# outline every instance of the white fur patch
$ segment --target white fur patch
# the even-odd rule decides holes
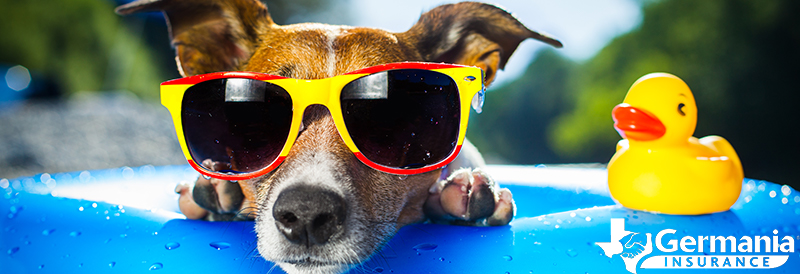
[[[338,173],[344,170],[340,162],[336,161],[332,155],[322,151],[313,151],[294,156],[292,165],[284,166],[279,178],[275,178],[273,188],[270,194],[262,204],[261,209],[267,212],[258,215],[255,228],[258,235],[258,250],[265,259],[275,262],[288,273],[324,273],[343,272],[352,266],[360,263],[361,258],[367,258],[372,251],[372,246],[362,244],[368,236],[369,228],[359,220],[363,220],[363,209],[358,207],[350,178]],[[272,213],[272,206],[280,193],[287,188],[301,184],[318,186],[341,195],[347,202],[348,212],[344,230],[341,234],[332,236],[331,241],[324,245],[307,248],[295,245],[288,241],[277,228]],[[336,264],[311,268],[297,266],[287,262],[307,259]]]
[[[327,57],[326,68],[328,73],[328,77],[331,77],[335,75],[336,71],[337,56],[334,47],[334,43],[336,39],[341,33],[341,29],[337,29],[336,31],[330,31],[327,35],[328,40],[327,43],[328,56]]]

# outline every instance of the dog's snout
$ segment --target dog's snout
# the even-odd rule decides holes
[[[343,230],[347,211],[344,198],[340,195],[328,190],[317,187],[305,185],[300,185],[283,190],[277,198],[273,208],[273,215],[278,229],[292,243],[305,246],[320,245],[326,244],[332,236]]]

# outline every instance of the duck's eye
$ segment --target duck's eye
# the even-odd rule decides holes
[[[685,104],[681,103],[678,106],[678,112],[683,116],[685,116],[686,115],[684,111],[683,110],[684,106],[685,108]]]

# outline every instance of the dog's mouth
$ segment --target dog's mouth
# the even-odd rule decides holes
[[[283,263],[292,264],[299,267],[314,268],[335,265],[340,265],[337,263],[323,261],[309,257],[307,257],[302,259],[296,260],[286,260],[281,262]]]
[[[307,258],[292,260],[283,260],[276,263],[289,273],[339,273],[347,270],[350,266],[347,264],[322,260],[310,257],[305,257]]]

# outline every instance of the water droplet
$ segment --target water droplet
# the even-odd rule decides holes
[[[39,269],[43,269],[45,265],[41,265],[40,264]]]
[[[373,272],[377,273],[381,273],[385,270],[381,267],[377,267],[373,269]]]
[[[80,211],[84,211],[84,207],[82,206],[77,209]]]
[[[784,185],[781,187],[781,191],[784,196],[789,196],[791,193],[791,189],[788,185]]]
[[[574,213],[573,211],[571,214],[570,212],[570,217],[575,217],[576,215],[575,211]]]
[[[446,260],[442,257],[440,257],[439,260],[443,262]]]
[[[12,255],[18,251],[19,251],[20,248],[18,247],[14,247],[10,249],[7,252],[7,253],[9,256]]]
[[[113,261],[111,262],[107,265],[111,268],[113,268],[116,264],[117,263]]]
[[[78,266],[79,267],[83,267],[83,263],[79,263]]]
[[[212,248],[214,248],[218,250],[221,250],[229,248],[231,246],[229,243],[220,241],[216,241],[209,244]]]
[[[158,270],[163,268],[163,264],[158,262],[153,264],[149,267],[149,270]]]
[[[419,252],[422,251],[430,251],[435,250],[438,246],[437,244],[429,243],[423,243],[414,246],[413,249]]]
[[[78,178],[80,181],[81,182],[87,182],[91,179],[91,175],[89,171],[83,171],[79,174]]]
[[[507,271],[503,274],[509,274],[511,273]]]
[[[129,235],[125,234],[120,234],[121,239],[122,238],[125,238]]]
[[[789,200],[787,199],[789,198],[783,197],[781,201],[783,205],[784,204],[788,204]]]
[[[587,221],[587,222],[592,220],[592,218],[588,216],[584,219]]]
[[[125,179],[131,179],[134,177],[135,173],[133,169],[129,167],[124,167],[122,170],[122,177]]]
[[[91,204],[92,208],[97,208],[97,203],[93,203]]]
[[[770,198],[773,198],[777,196],[777,194],[773,189],[769,194]]]
[[[54,234],[55,229],[46,229],[42,231],[42,235],[47,236],[52,234],[53,232]]]
[[[78,231],[74,231],[69,234],[69,235],[73,237],[76,237],[81,235],[82,233]]]
[[[507,261],[511,261],[513,260],[512,256],[508,255],[504,255],[503,258],[504,259]]]
[[[180,244],[177,242],[170,242],[165,245],[165,248],[168,250],[176,249],[176,248],[180,247]]]
[[[568,249],[567,248],[566,253],[569,257],[574,257],[578,256],[578,251],[572,249]]]
[[[398,177],[399,180],[404,180],[408,178],[408,175],[401,175],[399,176]]]

